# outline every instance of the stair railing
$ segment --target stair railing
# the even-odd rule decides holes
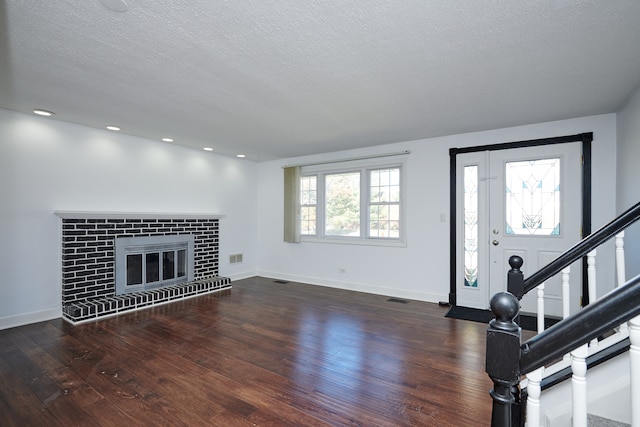
[[[582,297],[583,306],[597,299],[596,262],[597,247],[610,239],[615,235],[615,256],[617,280],[617,286],[621,286],[625,281],[624,238],[624,229],[640,219],[640,202],[630,208],[618,217],[566,251],[551,263],[525,279],[520,270],[523,264],[522,258],[513,255],[509,260],[511,267],[507,277],[507,290],[513,294],[520,300],[525,293],[537,289],[537,333],[543,332],[545,325],[545,281],[561,271],[562,307],[562,319],[570,315],[570,303],[571,299],[569,283],[570,273],[570,264],[583,258],[587,261],[586,278],[588,293]],[[616,333],[603,340],[595,339],[591,342],[588,348],[589,356],[597,352],[628,338],[628,326],[624,324],[616,328]],[[545,378],[562,370],[570,364],[569,355],[565,355],[564,363],[558,363],[551,367],[546,367],[544,373]]]
[[[521,376],[534,371],[576,349],[582,348],[592,340],[623,323],[635,319],[630,323],[633,337],[631,351],[636,352],[635,363],[632,358],[632,377],[640,381],[638,375],[640,352],[640,318],[633,319],[640,315],[640,274],[585,308],[578,313],[562,320],[529,340],[521,344],[521,329],[514,321],[519,311],[519,303],[517,298],[509,292],[500,292],[491,299],[491,308],[496,318],[490,322],[487,334],[487,351],[486,370],[495,385],[490,393],[493,400],[492,427],[518,426],[522,424],[519,409],[516,404],[519,400],[519,382]],[[575,425],[586,425],[586,412],[584,412],[584,424],[574,418]],[[577,378],[579,383],[586,372],[585,367],[583,372],[579,372]],[[632,406],[640,407],[632,396]],[[634,419],[632,426],[637,426],[639,421]],[[584,359],[585,355],[583,351],[579,358]],[[529,422],[530,427],[539,425]]]
[[[636,221],[640,218],[640,201],[615,219],[570,248],[553,261],[528,277],[523,281],[521,290],[515,288],[516,294],[509,287],[508,290],[520,299],[525,294],[534,289],[545,281],[558,273],[563,269],[586,255],[592,250],[604,243]]]
[[[544,329],[544,282],[558,273],[562,272],[563,320],[570,318],[569,307],[569,265],[583,257],[587,258],[587,275],[589,295],[583,297],[583,302],[596,302],[596,287],[595,270],[596,248],[616,235],[616,268],[618,288],[625,286],[624,243],[624,229],[640,219],[640,201],[621,215],[566,251],[549,264],[525,279],[521,271],[524,260],[517,256],[512,256],[509,261],[511,268],[507,275],[508,291],[519,300],[529,291],[537,289],[538,304],[537,333],[542,333]],[[558,372],[571,365],[573,373],[574,410],[578,409],[579,417],[584,417],[584,424],[574,416],[575,425],[586,425],[586,358],[592,354],[629,337],[631,332],[625,321],[609,327],[605,331],[616,329],[616,334],[607,338],[600,346],[598,339],[602,334],[597,334],[590,339],[591,345],[584,343],[577,347],[568,349],[562,355],[561,361],[546,369],[547,361],[536,368],[521,374],[526,374],[526,379],[522,384],[527,386],[527,408],[528,426],[540,426],[540,404],[541,382],[547,376]],[[497,425],[524,425],[524,420],[520,420],[521,410],[513,410],[511,424],[494,424]],[[636,336],[636,347],[631,349],[636,353],[636,363],[640,364],[640,337]],[[489,373],[490,359],[501,360],[489,351],[489,331],[487,345],[487,369]],[[516,384],[513,389],[514,399],[518,406],[522,405],[519,395],[519,388]],[[640,322],[639,318],[630,323],[631,330],[638,334],[637,329]],[[640,392],[636,390],[636,402],[640,405]],[[496,324],[504,326],[506,320],[496,321]],[[640,418],[640,409],[635,417]],[[494,398],[499,395],[492,392]],[[557,354],[551,360],[556,360]],[[579,410],[583,405],[585,410]],[[640,425],[640,420],[635,427]],[[637,366],[636,372],[640,370]]]

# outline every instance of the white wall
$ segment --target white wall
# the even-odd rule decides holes
[[[618,148],[617,171],[617,212],[621,213],[640,201],[640,87],[630,97],[625,106],[617,115]],[[625,254],[628,279],[640,274],[640,222],[627,229],[625,233]]]
[[[594,131],[593,154],[593,229],[608,222],[615,214],[616,116],[612,114],[386,145],[367,149],[267,162],[259,164],[172,145],[0,109],[0,329],[60,316],[60,266],[59,221],[53,210],[110,211],[184,213],[217,213],[227,215],[221,222],[220,273],[233,279],[259,274],[266,276],[427,301],[447,300],[449,289],[449,222],[449,148],[491,144]],[[282,241],[282,165],[327,160],[409,149],[407,189],[408,198],[407,215],[408,235],[406,248],[309,243],[287,244]],[[598,266],[599,283],[606,283],[613,274],[613,265],[605,256]],[[244,253],[243,265],[228,265],[228,254]],[[637,100],[625,111],[637,119],[639,109]],[[637,147],[631,141],[622,147],[637,158]],[[625,197],[633,190],[637,201],[637,189],[629,184]],[[446,215],[446,222],[440,222],[441,213]],[[633,167],[624,176],[636,173]]]
[[[399,143],[365,149],[273,161],[259,164],[258,185],[260,274],[265,276],[433,302],[448,300],[449,282],[449,148],[491,144],[575,134],[594,131],[593,152],[593,229],[597,228],[611,220],[615,214],[615,175],[616,153],[616,119],[614,114],[610,114],[577,119]],[[407,215],[408,243],[406,248],[301,242],[297,244],[283,242],[283,165],[330,160],[410,149],[407,168]],[[613,251],[611,247],[611,257],[605,254],[599,262],[599,283],[603,284],[599,293],[612,289],[613,268],[612,261]],[[441,213],[446,215],[446,222],[440,222]]]
[[[0,329],[60,316],[61,304],[59,218],[53,214],[54,210],[125,212],[210,213],[227,215],[220,222],[220,274],[235,278],[253,275],[257,268],[257,224],[256,163],[168,144],[0,109]],[[229,265],[228,254],[240,252],[244,254],[243,264]]]

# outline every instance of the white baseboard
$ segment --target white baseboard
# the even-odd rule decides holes
[[[247,278],[254,277],[259,275],[258,272],[254,271],[246,271],[248,272],[243,272],[232,274],[222,274],[221,272],[220,276],[227,277],[231,279],[232,281],[245,279]]]
[[[296,275],[260,270],[255,275],[281,280],[285,280],[299,282],[309,284],[354,291],[400,298],[436,303],[443,300],[448,301],[448,294],[438,294],[418,292],[410,290],[359,283],[330,280],[308,276]]]
[[[225,277],[229,277],[232,281],[245,279],[256,276],[260,276],[274,279],[291,281],[334,288],[387,296],[436,303],[444,300],[448,300],[448,295],[417,292],[409,290],[351,282],[330,280],[326,279],[300,275],[294,275],[269,271],[258,270],[256,271],[249,271],[232,274],[220,274]],[[62,317],[62,311],[60,307],[52,309],[0,318],[0,330],[54,319]]]
[[[16,327],[38,322],[46,321],[62,317],[62,311],[60,307],[41,311],[0,318],[0,330]]]

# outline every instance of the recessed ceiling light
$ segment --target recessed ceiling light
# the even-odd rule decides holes
[[[32,112],[38,115],[45,116],[50,116],[54,115],[54,113],[46,110],[38,109],[36,109]]]
[[[106,126],[106,129],[113,131],[120,131],[121,129],[120,127],[109,125],[110,126]]]
[[[244,158],[247,156],[243,154],[239,154],[237,155],[236,156],[236,157],[240,158]]]
[[[204,150],[207,151],[213,151],[213,148],[207,147],[205,147]]]
[[[162,138],[162,141],[165,142],[174,142],[174,139],[165,137],[166,138]]]

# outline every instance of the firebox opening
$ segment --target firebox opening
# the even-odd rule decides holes
[[[177,284],[193,280],[194,272],[193,264],[194,240],[192,235],[166,235],[162,236],[117,238],[115,247],[116,295],[158,288]]]

